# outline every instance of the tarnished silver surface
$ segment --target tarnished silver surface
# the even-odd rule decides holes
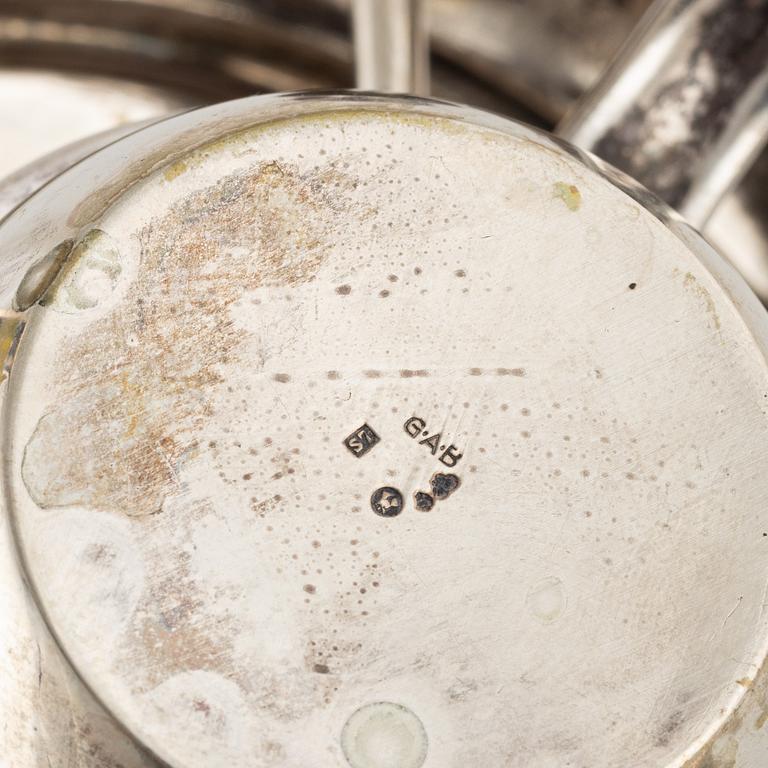
[[[560,134],[627,171],[681,210],[685,216],[704,231],[745,277],[764,302],[768,304],[768,234],[765,214],[765,185],[761,182],[768,159],[763,150],[768,132],[766,109],[768,46],[767,3],[741,3],[716,0],[658,1],[593,91],[580,101],[559,127]]]
[[[9,528],[0,535],[0,649],[0,767],[129,768],[164,765],[402,768],[483,764],[523,767],[764,768],[768,750],[763,563],[765,318],[743,285],[697,236],[632,182],[537,133],[467,110],[410,101],[297,97],[235,104],[178,118],[112,146],[60,178],[0,226],[4,257],[2,343],[14,364],[3,422],[6,489],[29,574],[59,642],[53,641],[20,577]],[[642,5],[595,4],[579,18],[580,3],[527,5],[436,0],[436,50],[551,118],[592,78],[617,29]],[[759,171],[715,213],[708,232],[760,292],[768,275]],[[98,137],[49,156],[0,184],[0,216],[41,184],[110,139]],[[226,41],[244,20],[243,4],[216,2],[180,9],[186,31]],[[12,25],[66,58],[84,41],[60,35],[89,4],[58,4],[53,22]],[[348,41],[333,23],[294,1],[258,7],[261,18],[320,25],[348,64]],[[455,98],[504,103],[455,71],[438,66],[437,91]],[[222,79],[216,63],[195,94],[153,84],[148,97],[184,107]],[[175,5],[159,2],[137,26],[127,15],[125,49],[148,40],[140,26]],[[284,72],[275,50],[274,72],[248,61],[243,82],[277,83]],[[582,29],[603,12],[611,24],[589,53]],[[725,132],[720,146],[752,158],[760,141],[733,146]],[[79,114],[70,104],[60,135],[70,137]],[[21,14],[47,4],[0,3]],[[302,83],[306,57],[290,72]],[[641,277],[619,286],[624,269]]]
[[[700,228],[705,228],[722,201],[739,186],[761,156],[768,141],[768,49],[767,45],[764,70],[747,89],[735,108],[727,127],[698,168],[696,177],[681,208],[681,213],[691,222]]]
[[[701,228],[722,196],[740,181],[768,139],[768,123],[764,118],[768,72],[768,2],[758,0],[748,3],[720,0],[658,0],[596,87],[558,127],[559,134],[622,169],[654,191]],[[734,146],[739,137],[745,137],[746,150]]]
[[[245,100],[182,115],[120,140],[51,182],[0,225],[0,247],[15,259],[3,275],[2,304],[26,324],[12,360],[2,415],[4,498],[34,591],[58,640],[87,686],[138,742],[172,767],[323,766],[363,768],[465,766],[694,768],[762,768],[767,747],[765,549],[768,318],[741,279],[698,235],[632,182],[531,129],[475,111],[418,100],[298,95]],[[0,688],[0,708],[14,693]]]

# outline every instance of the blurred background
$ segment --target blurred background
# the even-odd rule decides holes
[[[768,60],[766,3],[759,0],[658,0],[651,9],[648,0],[424,0],[431,50],[431,96],[487,109],[554,131],[619,166],[688,215],[747,278],[759,295],[768,301],[768,219],[765,208],[768,161],[764,147]],[[193,107],[257,93],[306,89],[337,89],[355,87],[355,62],[350,5],[355,0],[0,0],[0,217],[49,177],[126,127]],[[694,183],[706,176],[706,188]]]

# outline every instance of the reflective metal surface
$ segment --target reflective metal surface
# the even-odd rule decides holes
[[[768,139],[768,122],[764,116],[768,83],[768,2],[735,3],[731,0],[658,0],[594,91],[560,125],[559,134],[624,170],[666,200],[698,226],[703,226],[722,196],[740,181]]]
[[[424,0],[393,0],[383,3],[373,0],[356,0],[352,7],[353,15],[355,46],[356,84],[359,89],[389,93],[399,93],[421,95],[429,95],[429,42]]]
[[[448,74],[443,62],[448,62],[453,70],[465,70],[481,81],[529,110],[525,118],[528,122],[556,123],[573,101],[597,81],[605,65],[616,52],[650,3],[646,0],[539,0],[535,2],[509,2],[505,0],[426,0],[433,49],[436,55],[432,94],[510,114],[510,106],[478,102],[470,93],[461,99],[440,86]],[[323,4],[346,12],[350,8],[351,0],[322,0]]]
[[[508,768],[763,768],[768,755],[764,528],[768,319],[733,268],[659,200],[597,159],[532,129],[471,109],[418,100],[303,93],[228,103],[168,118],[168,113],[253,90],[351,82],[353,68],[345,0],[150,2],[3,0],[0,4],[0,79],[9,140],[0,182],[0,341],[6,362],[0,392],[4,511],[0,518],[0,768],[307,768],[432,768],[483,764]],[[432,0],[434,92],[540,122],[553,121],[589,86],[647,3]],[[719,113],[699,66],[687,81],[692,102],[724,117],[699,145],[699,169],[673,163],[659,179],[688,185],[684,204],[759,293],[768,298],[764,168],[758,161],[739,188],[717,205],[759,153],[764,131],[761,30],[742,29],[743,51],[733,43],[734,15],[725,15],[704,33],[730,43],[718,89],[736,99]],[[579,110],[585,123],[613,100],[601,85]],[[652,133],[662,120],[651,106],[635,126]],[[734,71],[754,74],[746,95],[734,87]]]
[[[65,145],[122,125],[171,114],[187,108],[260,91],[352,85],[351,47],[344,34],[325,26],[329,12],[315,14],[324,24],[313,28],[241,0],[200,0],[194,3],[180,3],[169,0],[120,0],[69,0],[65,3],[46,0],[0,0],[0,102],[2,106],[0,178]]]
[[[758,768],[766,749],[764,518],[768,317],[740,279],[698,235],[642,190],[533,130],[479,112],[413,100],[295,95],[223,104],[150,126],[106,148],[50,183],[0,224],[0,245],[11,258],[1,295],[18,328],[2,409],[5,502],[36,598],[75,671],[142,749],[171,767],[300,766],[546,766],[570,763],[612,768],[632,753],[635,766],[702,765]],[[97,752],[96,767],[121,764],[109,747]],[[72,689],[73,708],[90,701],[83,689]],[[2,689],[0,702],[17,702],[19,690]]]
[[[71,143],[42,156],[13,173],[0,180],[0,220],[48,182],[89,155],[117,139],[153,121],[149,120],[138,124],[130,124],[95,134]]]
[[[65,75],[29,70],[0,70],[0,101],[3,111],[2,137],[4,150],[0,157],[0,190],[25,176],[30,178],[25,185],[28,196],[39,187],[38,178],[29,166],[39,161],[42,157],[69,145],[77,144],[82,141],[92,144],[95,135],[180,111],[194,105],[171,93],[152,87],[129,83],[114,79],[69,74]],[[61,158],[59,170],[63,170],[78,159],[74,150]],[[0,192],[0,209],[4,207],[1,201],[4,193]]]
[[[594,152],[643,182],[706,232],[749,281],[754,290],[768,303],[768,220],[765,215],[765,188],[759,181],[763,173],[754,165],[765,166],[768,160],[762,153],[768,136],[768,3],[758,2],[748,4],[707,0],[659,0],[595,89],[581,101],[559,127],[559,134]],[[754,181],[738,186],[751,171]]]

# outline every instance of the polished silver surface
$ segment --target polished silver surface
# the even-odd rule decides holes
[[[461,99],[445,87],[457,71],[466,71],[490,88],[528,109],[528,114],[518,113],[528,122],[555,123],[573,102],[598,79],[607,61],[614,55],[649,4],[649,0],[537,0],[533,2],[510,2],[506,0],[424,0],[429,18],[432,47],[437,56],[433,61],[433,95],[512,114],[511,106],[478,101],[479,94],[466,93]],[[324,6],[348,13],[353,0],[320,0]],[[443,61],[450,63],[450,70],[443,66]]]
[[[131,132],[133,128],[129,125],[88,136],[78,141],[73,142],[40,157],[11,174],[0,179],[0,220],[31,196],[48,182],[86,157],[107,144],[112,140]]]
[[[388,93],[428,95],[430,88],[430,59],[429,36],[426,16],[426,0],[354,0],[352,8],[355,48],[356,83],[358,89]]]
[[[45,156],[68,145],[82,141],[91,142],[94,135],[176,112],[196,105],[177,94],[160,88],[125,81],[117,78],[65,73],[61,74],[33,69],[0,69],[0,113],[2,117],[0,128],[3,150],[0,154],[0,188],[9,183],[17,185],[20,177],[28,173],[25,169]],[[5,207],[0,191],[0,209]],[[30,186],[29,194],[37,187]],[[36,182],[32,177],[28,186]],[[62,163],[60,171],[67,166]]]

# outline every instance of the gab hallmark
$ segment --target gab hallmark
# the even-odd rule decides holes
[[[424,419],[414,416],[406,421],[404,425],[404,429],[407,434],[414,439],[420,437],[424,438],[417,441],[421,445],[425,445],[430,451],[433,456],[438,455],[441,463],[448,467],[453,467],[457,465],[463,454],[459,453],[457,446],[450,444],[447,445],[442,442],[442,436],[440,431],[430,435]]]

